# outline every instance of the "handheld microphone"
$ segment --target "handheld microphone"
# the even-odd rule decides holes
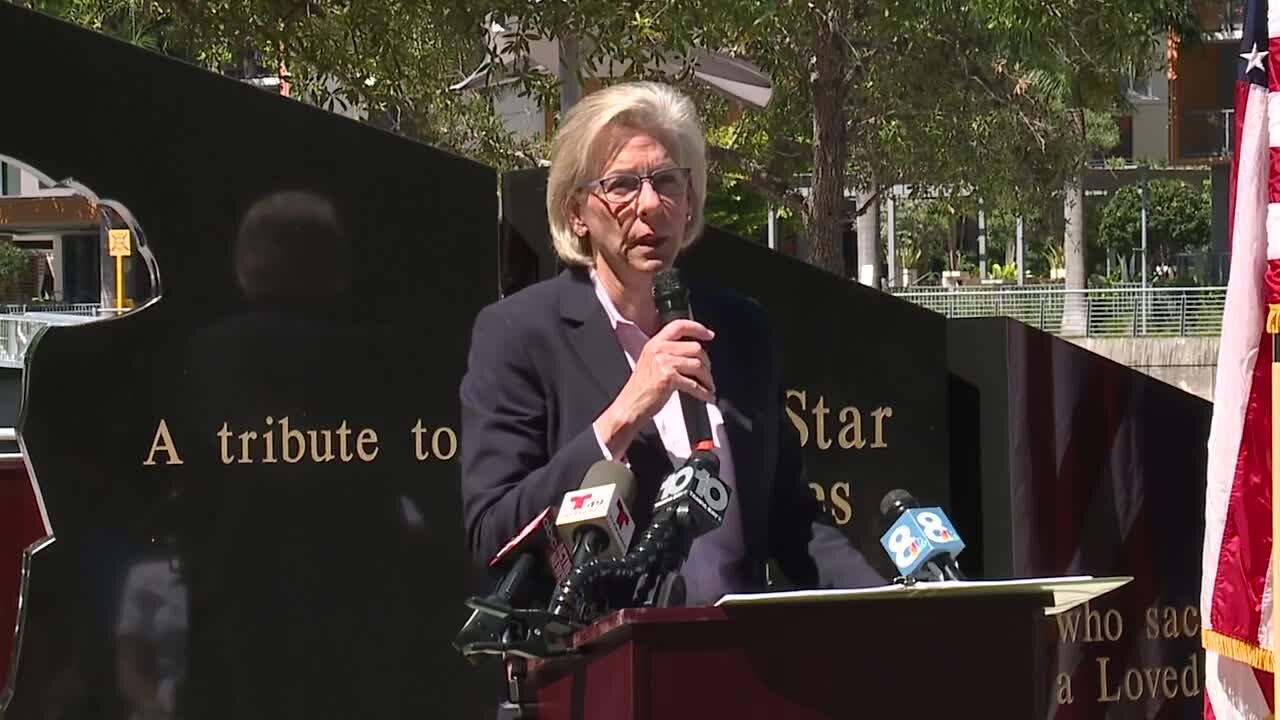
[[[555,508],[549,506],[522,528],[494,557],[488,565],[493,570],[506,570],[493,592],[482,600],[487,606],[508,609],[533,601],[530,595],[544,578],[542,567],[549,567],[557,582],[569,573],[569,550],[555,530]],[[454,640],[454,647],[474,662],[484,653],[474,648],[499,644],[510,627],[504,615],[475,610]]]
[[[955,558],[966,546],[944,511],[938,507],[920,508],[917,500],[905,490],[895,489],[886,494],[880,505],[881,514],[893,523],[881,538],[881,544],[903,577],[915,577],[923,568],[930,579],[963,580],[966,578],[956,565]]]
[[[675,268],[662,270],[655,274],[652,291],[660,326],[664,326],[675,319],[693,319],[689,303],[688,292]],[[680,399],[686,427],[689,437],[691,451],[714,449],[715,444],[705,404],[681,391]]]

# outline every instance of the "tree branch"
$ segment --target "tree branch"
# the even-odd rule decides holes
[[[772,174],[766,169],[750,161],[732,149],[710,144],[707,149],[709,158],[717,165],[737,168],[745,175],[744,180],[749,187],[767,198],[773,203],[787,208],[800,217],[804,217],[805,205],[803,197],[787,181]]]
[[[887,185],[879,185],[873,193],[867,198],[866,202],[859,206],[855,206],[854,218],[859,217],[866,213],[869,207],[878,200],[884,193]]]
[[[973,71],[965,53],[961,47],[953,42],[951,47],[955,53],[958,64],[964,74],[988,95],[991,100],[1000,105],[1013,108],[1028,130],[1036,140],[1042,151],[1047,147],[1047,140],[1036,124],[1011,97],[998,94],[993,90],[988,82],[976,72]]]

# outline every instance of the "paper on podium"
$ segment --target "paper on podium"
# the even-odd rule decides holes
[[[908,586],[899,584],[871,588],[814,590],[735,594],[725,595],[715,603],[715,607],[739,607],[755,605],[775,605],[905,598],[968,597],[1052,594],[1052,604],[1045,608],[1046,615],[1059,614],[1131,582],[1132,576],[1097,578],[1090,576],[1070,576],[1066,577],[993,580],[921,582]]]

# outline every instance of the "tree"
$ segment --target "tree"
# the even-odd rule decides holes
[[[626,68],[628,77],[644,77],[663,60],[686,57],[695,45],[724,51],[750,60],[774,79],[774,99],[767,111],[743,113],[690,83],[688,67],[673,79],[698,94],[713,140],[709,150],[716,172],[732,174],[771,202],[804,221],[809,262],[843,275],[842,231],[852,218],[865,212],[875,216],[880,189],[896,181],[990,188],[991,193],[1022,199],[1012,189],[1043,185],[1056,163],[1044,161],[1059,151],[1058,118],[1008,70],[1008,62],[982,16],[951,0],[775,2],[771,0],[691,0],[677,4],[646,0],[626,4],[589,2],[561,3],[497,0],[479,10],[472,3],[455,0],[459,27],[478,26],[488,16],[519,18],[519,33],[511,47],[518,57],[531,38],[575,37],[581,68]],[[546,79],[517,60],[515,71],[522,79],[545,83]],[[844,198],[849,187],[862,190],[858,204],[850,208]]]
[[[1171,265],[1177,254],[1203,249],[1208,245],[1211,217],[1211,191],[1207,181],[1196,187],[1181,180],[1155,180],[1148,185],[1148,216],[1147,229],[1148,261],[1150,266]],[[1141,246],[1141,191],[1139,187],[1127,186],[1116,191],[1103,210],[1099,234],[1102,247],[1113,256],[1136,254]]]
[[[1070,143],[1074,145],[1063,183],[1064,242],[1068,289],[1084,289],[1087,276],[1084,229],[1083,170],[1089,147],[1087,112],[1108,113],[1118,108],[1118,84],[1126,75],[1144,75],[1156,67],[1156,40],[1168,34],[1188,40],[1197,36],[1197,19],[1188,0],[1003,0],[976,0],[975,8],[1002,39],[1011,62],[1011,72],[1061,110]]]
[[[520,90],[553,106],[557,79],[532,71],[526,55],[530,41],[544,36],[574,39],[579,69],[615,68],[620,77],[649,77],[662,60],[687,57],[694,46],[717,49],[752,61],[774,78],[774,100],[765,112],[744,112],[691,82],[692,67],[686,64],[669,79],[697,95],[712,140],[709,151],[720,189],[759,196],[803,223],[808,261],[833,272],[845,273],[842,234],[853,218],[866,214],[863,249],[875,252],[879,194],[895,182],[972,190],[989,204],[1017,211],[1038,205],[1037,188],[1077,188],[1061,178],[1076,173],[1085,151],[1083,109],[1097,106],[1095,87],[1114,87],[1114,70],[1150,50],[1150,30],[1175,0],[1115,0],[1098,9],[1081,0],[1078,8],[1041,0],[883,0],[814,0],[807,2],[764,0],[636,0],[632,2],[495,0],[481,7],[470,0],[366,0],[215,0],[171,3],[158,0],[26,0],[22,2],[216,69],[231,70],[247,61],[284,76],[297,98],[317,102],[332,94],[367,110],[370,123],[504,167],[534,165],[545,147],[507,134],[486,94],[449,92],[447,86],[480,65],[488,38],[484,21],[491,17],[521,19],[512,44]],[[852,206],[845,198],[851,188],[859,193]],[[857,261],[878,268],[877,257]]]
[[[318,105],[332,99],[363,109],[371,123],[397,133],[461,153],[502,168],[532,166],[540,153],[537,148],[512,136],[504,127],[488,97],[451,92],[448,88],[480,64],[486,51],[474,37],[459,36],[446,19],[448,8],[432,0],[410,2],[325,0],[209,0],[173,2],[158,0],[17,0],[20,4],[214,70],[239,76],[249,73],[281,74],[292,97]]]

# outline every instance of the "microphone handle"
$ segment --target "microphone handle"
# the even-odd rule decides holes
[[[528,578],[536,571],[537,557],[535,553],[527,551],[522,553],[517,557],[512,566],[504,576],[490,597],[506,604],[511,603],[516,593],[526,585]]]
[[[690,451],[703,450],[712,450],[715,445],[711,429],[706,403],[690,396],[683,392],[679,393],[684,418],[690,444]]]
[[[577,567],[606,550],[609,544],[609,537],[602,529],[589,525],[584,525],[574,531],[574,543],[572,561],[572,567]]]
[[[681,391],[679,395],[691,450],[710,450],[714,448],[714,438],[712,434],[706,404]],[[667,307],[660,308],[659,321],[660,326],[664,326],[677,319],[692,319],[691,313],[685,308],[677,308]]]

